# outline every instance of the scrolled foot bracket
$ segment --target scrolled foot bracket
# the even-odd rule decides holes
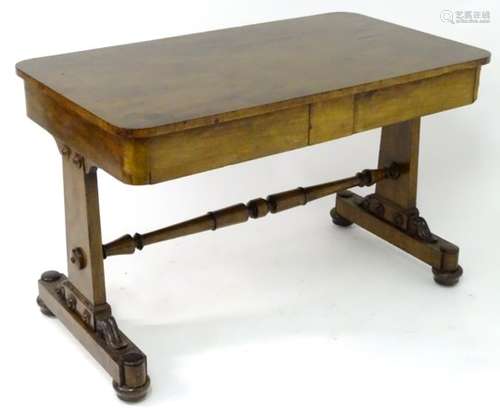
[[[112,348],[118,350],[126,347],[127,343],[122,337],[117,325],[116,321],[112,315],[102,319],[96,319],[96,329],[97,333],[101,335],[104,339],[107,345]]]

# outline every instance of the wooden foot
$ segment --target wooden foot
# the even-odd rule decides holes
[[[462,266],[458,265],[456,270],[450,271],[442,271],[432,267],[432,271],[434,275],[434,279],[437,284],[444,286],[453,286],[457,284],[459,280],[463,273]]]
[[[436,284],[451,286],[457,284],[462,273],[462,269],[458,264],[459,247],[431,233],[425,222],[414,209],[410,211],[398,208],[394,203],[389,206],[384,202],[371,196],[365,198],[346,190],[337,196],[335,211],[338,216],[354,223],[387,241],[426,263],[432,267]]]
[[[88,307],[85,300],[78,294],[73,294],[74,289],[65,275],[57,273],[59,275],[43,276],[39,281],[39,301],[43,303],[43,307],[58,318],[66,327],[113,378],[113,385],[119,398],[125,401],[138,401],[146,396],[150,383],[147,373],[147,358],[118,328],[112,316],[109,307],[104,314],[95,310],[94,315],[97,320],[92,321],[92,315],[88,314]]]
[[[113,381],[113,387],[116,393],[117,397],[123,401],[128,402],[138,402],[145,398],[148,392],[150,385],[150,380],[149,376],[146,376],[146,381],[143,385],[136,387],[125,385],[120,385],[117,381]]]
[[[54,271],[46,271],[41,275],[41,279],[46,282],[50,282],[59,280],[61,276],[60,272]],[[55,316],[52,311],[49,310],[49,309],[45,303],[40,297],[41,296],[37,296],[36,301],[39,307],[41,312],[45,315],[49,317],[55,317]]]
[[[52,313],[41,299],[39,296],[36,299],[36,301],[42,313],[43,314],[49,317],[55,317],[53,313]]]
[[[330,212],[333,224],[334,224],[341,227],[347,227],[352,225],[353,224],[352,221],[350,221],[340,216],[336,211],[334,207]]]

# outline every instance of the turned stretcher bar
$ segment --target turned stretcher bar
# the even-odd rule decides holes
[[[147,245],[209,230],[215,230],[224,227],[245,222],[250,218],[254,219],[266,216],[269,212],[273,214],[296,207],[326,196],[357,186],[368,186],[387,178],[397,179],[402,173],[400,164],[392,163],[389,167],[371,170],[364,170],[352,177],[307,187],[303,187],[270,195],[265,199],[261,198],[253,199],[246,204],[242,203],[234,205],[173,225],[162,228],[158,230],[142,234],[137,233],[133,236],[127,234],[103,245],[103,258],[114,255],[133,254],[136,249],[140,250]]]

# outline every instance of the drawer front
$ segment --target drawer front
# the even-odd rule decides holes
[[[350,135],[359,132],[415,118],[472,103],[476,97],[479,74],[479,68],[471,68],[445,74],[438,76],[403,84],[314,103],[310,104],[310,131],[309,144],[315,144]]]
[[[302,106],[244,119],[173,133],[150,140],[150,159],[151,183],[155,183],[257,158],[305,146],[308,144],[309,110],[307,106]]]
[[[354,113],[354,133],[382,126],[465,105],[470,104],[474,101],[477,69],[473,68],[453,72],[439,76],[369,92],[361,93],[355,96]]]
[[[311,126],[310,133],[310,144],[314,144],[353,134],[354,95],[350,95],[330,100],[311,104],[310,115]]]

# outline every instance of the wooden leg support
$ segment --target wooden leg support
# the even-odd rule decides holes
[[[337,195],[336,206],[331,212],[332,219],[335,224],[341,226],[348,226],[354,223],[380,237],[426,263],[432,267],[435,281],[440,285],[451,286],[457,284],[462,273],[462,269],[458,264],[459,247],[433,234],[416,207],[418,154],[420,119],[418,118],[382,128],[382,132],[379,157],[379,166],[396,162],[404,165],[401,176],[396,180],[387,179],[377,183],[375,193],[364,197],[359,196],[349,191],[342,192]]]
[[[126,401],[138,401],[146,395],[149,385],[146,357],[119,329],[106,299],[98,198],[96,169],[85,164],[83,158],[64,147],[62,150],[65,200],[68,267],[68,277],[56,271],[45,272],[39,281],[39,294],[37,301],[43,314],[57,317],[113,378],[113,386],[119,398]]]
[[[418,152],[420,118],[382,128],[378,169],[363,171],[349,178],[283,192],[230,207],[146,234],[127,235],[102,246],[96,168],[86,162],[78,153],[74,153],[67,147],[62,147],[66,225],[68,277],[56,271],[45,272],[39,281],[39,295],[36,301],[45,315],[57,317],[113,378],[113,385],[119,398],[128,401],[138,401],[146,395],[150,382],[147,372],[147,358],[119,329],[106,299],[103,258],[107,256],[132,253],[146,245],[186,235],[245,222],[250,218],[258,218],[305,204],[316,199],[338,192],[336,206],[331,213],[333,222],[341,227],[355,223],[432,266],[436,283],[444,285],[455,285],[463,271],[458,264],[458,247],[432,234],[416,207]],[[376,184],[375,193],[364,198],[345,190],[352,187]]]
[[[459,250],[457,246],[439,237],[433,235],[433,241],[425,241],[401,229],[397,225],[386,220],[382,217],[375,215],[364,207],[366,199],[349,191],[345,191],[337,195],[335,211],[337,217],[356,224],[387,241],[426,263],[432,267],[435,281],[441,285],[451,286],[457,283],[462,273],[462,269],[458,264],[458,258]],[[335,224],[344,225],[346,224],[340,224],[334,220]]]

